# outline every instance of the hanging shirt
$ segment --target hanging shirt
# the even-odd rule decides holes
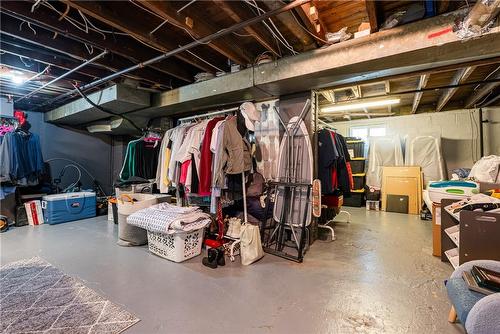
[[[156,175],[156,181],[157,187],[160,191],[160,193],[168,193],[168,188],[170,184],[170,180],[168,177],[168,171],[171,155],[171,142],[170,137],[174,129],[170,129],[166,131],[161,144],[160,149],[158,160],[157,170]]]
[[[220,117],[221,118],[214,118],[208,122],[206,128],[202,142],[202,145],[200,153],[200,162],[198,172],[199,179],[199,183],[198,194],[202,196],[210,195],[211,190],[212,172],[212,153],[211,149],[213,132],[217,124],[221,122],[224,118]]]

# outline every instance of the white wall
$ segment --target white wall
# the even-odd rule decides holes
[[[462,110],[401,116],[358,120],[339,122],[335,122],[334,125],[340,133],[347,136],[351,127],[370,125],[386,125],[388,135],[398,135],[403,138],[407,135],[431,133],[441,134],[443,155],[448,172],[458,167],[471,167],[480,157],[479,122],[479,109],[473,109],[469,110]],[[484,149],[485,155],[494,154],[500,155],[500,108],[484,108],[483,113],[484,119],[490,121],[484,125]]]

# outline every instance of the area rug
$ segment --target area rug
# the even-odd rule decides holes
[[[80,281],[67,275],[41,258],[35,258],[14,262],[0,267],[0,333],[30,333],[69,334],[105,333],[110,334],[120,333],[139,321],[134,315],[108,300],[86,286]]]

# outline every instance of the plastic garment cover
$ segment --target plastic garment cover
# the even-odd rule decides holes
[[[441,138],[437,135],[415,135],[406,137],[405,146],[405,165],[410,166],[420,166],[424,175],[424,185],[427,185],[431,181],[438,181],[446,179],[446,173],[442,156],[441,145]]]
[[[476,180],[481,182],[496,183],[500,183],[500,156],[493,155],[483,157],[478,161],[474,164],[468,177],[472,177]]]
[[[368,169],[366,175],[366,182],[367,186],[380,189],[382,182],[382,172],[384,166],[400,166],[404,165],[403,156],[401,145],[400,137],[396,135],[397,136],[375,137],[370,137],[369,142]]]

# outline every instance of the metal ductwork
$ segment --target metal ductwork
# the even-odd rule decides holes
[[[121,114],[143,109],[150,106],[151,96],[150,92],[142,90],[123,84],[116,84],[88,95],[88,98],[97,105],[106,110],[116,113]],[[89,123],[95,121],[105,119],[109,119],[112,115],[99,110],[93,106],[83,98],[81,98],[67,104],[45,113],[45,121],[55,123],[75,126]],[[125,125],[117,125],[115,121],[113,128],[119,128]]]

